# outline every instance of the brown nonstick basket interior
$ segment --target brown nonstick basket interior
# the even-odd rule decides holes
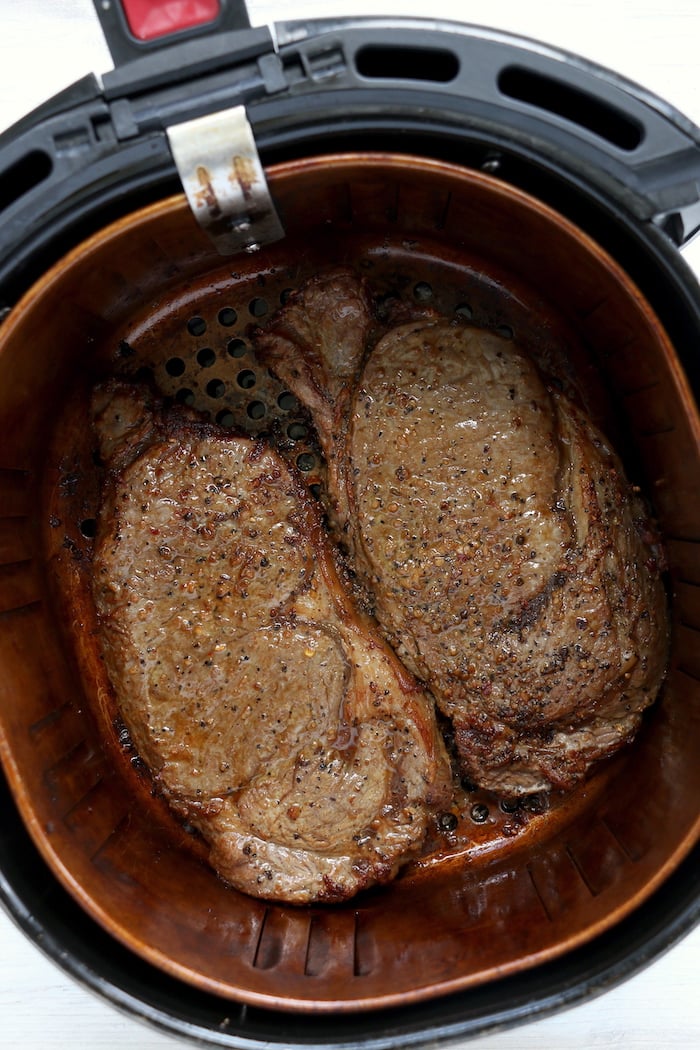
[[[268,175],[288,236],[258,253],[223,259],[214,253],[179,196],[129,216],[78,247],[33,288],[0,330],[0,749],[9,781],[34,840],[54,872],[93,917],[136,952],[183,980],[232,999],[290,1010],[351,1010],[395,1005],[467,987],[552,958],[588,940],[626,915],[663,880],[696,841],[700,819],[700,465],[698,416],[673,349],[653,312],[624,273],[586,236],[533,199],[484,175],[408,157],[348,155],[278,165]],[[148,379],[166,394],[206,412],[222,425],[264,432],[276,418],[309,482],[322,482],[322,468],[306,420],[291,396],[255,362],[249,335],[305,277],[337,263],[349,263],[368,278],[374,291],[424,302],[513,336],[582,400],[619,450],[631,477],[649,498],[666,544],[673,629],[671,666],[666,685],[635,743],[567,798],[537,799],[514,810],[485,793],[467,792],[460,805],[458,830],[437,851],[405,869],[396,882],[342,905],[299,908],[263,903],[226,887],[205,864],[203,844],[170,815],[120,731],[97,645],[88,582],[100,477],[85,408],[90,384],[110,373]]]

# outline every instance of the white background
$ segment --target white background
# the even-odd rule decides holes
[[[552,3],[541,0],[491,0],[486,5],[454,0],[323,0],[295,0],[294,4],[250,0],[248,7],[253,23],[339,14],[399,14],[453,19],[494,26],[552,43],[607,65],[664,97],[700,125],[700,0],[569,0]],[[643,973],[588,1004],[526,1026],[469,1041],[469,1050],[588,1050],[599,1047],[622,1047],[626,1050],[686,1050],[700,1046],[700,994],[696,975],[700,972],[700,928]],[[179,1041],[124,1016],[71,981],[34,948],[0,910],[0,1045],[8,1050],[16,1048],[116,1050],[130,1045],[145,1050],[163,1050],[181,1045]],[[112,65],[89,0],[0,0],[0,130],[84,73],[106,71]],[[697,240],[686,255],[700,274],[700,245]]]

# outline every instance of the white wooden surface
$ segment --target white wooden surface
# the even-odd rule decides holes
[[[295,0],[295,4],[266,0],[250,0],[248,7],[253,23],[336,14],[407,14],[454,19],[498,27],[556,44],[613,68],[669,100],[700,125],[700,0],[570,0],[554,3],[537,0],[490,0],[486,5],[457,0],[315,0]],[[700,928],[644,972],[593,1001],[550,1018],[468,1042],[469,1050],[588,1050],[599,1047],[622,1047],[626,1050],[685,1050],[700,1047],[700,1001],[696,975],[700,970]],[[124,1016],[70,980],[19,933],[0,910],[0,1047],[7,1049],[63,1050],[67,1048],[164,1050],[181,1045],[180,1041]],[[89,0],[0,0],[0,131],[36,105],[86,72],[103,72],[111,63]],[[700,243],[696,242],[685,254],[700,275]]]

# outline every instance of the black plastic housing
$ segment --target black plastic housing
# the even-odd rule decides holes
[[[676,245],[685,242],[700,226],[700,131],[672,108],[632,84],[575,57],[529,41],[475,27],[394,19],[279,24],[273,35],[268,28],[243,29],[173,42],[105,74],[102,84],[88,76],[0,136],[0,296],[9,306],[35,277],[73,243],[121,213],[179,188],[165,133],[167,126],[234,105],[246,105],[263,161],[348,148],[382,148],[445,158],[476,168],[486,165],[505,180],[532,191],[585,226],[585,199],[628,224],[659,224]]]

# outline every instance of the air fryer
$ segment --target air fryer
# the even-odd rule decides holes
[[[474,27],[389,18],[329,20],[250,28],[242,3],[201,4],[189,25],[142,21],[143,5],[96,4],[117,67],[101,80],[86,76],[0,138],[0,366],[3,433],[0,593],[0,733],[5,811],[0,846],[3,900],[28,934],[81,979],[140,1016],[217,1046],[413,1045],[465,1035],[573,1002],[649,961],[697,922],[697,888],[700,578],[700,426],[696,405],[700,289],[678,250],[700,227],[700,132],[672,108],[613,74],[533,42]],[[160,803],[117,729],[97,645],[88,578],[100,484],[81,391],[107,374],[149,383],[220,424],[259,433],[278,420],[294,444],[299,467],[313,483],[323,472],[302,415],[256,359],[250,333],[307,277],[336,264],[356,267],[376,289],[507,334],[539,356],[556,356],[649,500],[664,540],[672,621],[672,651],[668,682],[635,743],[566,798],[535,803],[520,813],[478,790],[465,797],[463,844],[451,862],[409,871],[390,886],[335,907],[292,908],[251,899],[216,880],[188,835]],[[230,180],[231,142],[259,174],[253,198]]]

